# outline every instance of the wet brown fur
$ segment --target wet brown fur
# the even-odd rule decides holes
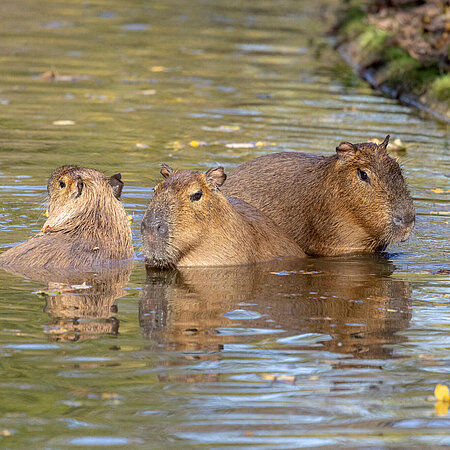
[[[406,239],[411,231],[415,214],[412,201],[398,163],[386,153],[387,138],[383,144],[364,143],[358,144],[343,143],[336,149],[337,153],[328,157],[297,153],[277,153],[263,156],[243,164],[232,171],[222,189],[224,195],[237,197],[253,205],[270,218],[298,243],[307,254],[335,256],[350,253],[368,253],[385,249],[388,244]],[[413,222],[402,230],[393,223],[394,215],[402,215]],[[363,182],[357,175],[357,169],[365,171],[370,179],[370,183]]]
[[[301,257],[305,255],[294,242],[282,233],[274,223],[249,204],[239,199],[224,197],[218,188],[226,177],[220,166],[205,173],[193,171],[179,171],[166,173],[167,178],[157,186],[143,222],[147,221],[149,215],[160,211],[169,228],[168,239],[163,243],[143,229],[143,250],[148,264],[155,267],[176,266],[216,266],[246,264],[269,260],[278,257]],[[204,193],[199,201],[191,201],[190,196],[200,190]]]
[[[121,203],[114,195],[113,187],[102,172],[93,169],[81,168],[74,166],[63,166],[54,171],[48,180],[48,218],[40,232],[27,241],[12,248],[0,255],[0,266],[17,267],[74,268],[95,266],[133,257],[132,235],[126,213]]]

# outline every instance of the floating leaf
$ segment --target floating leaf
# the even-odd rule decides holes
[[[146,96],[154,95],[156,92],[156,90],[152,89],[148,89],[146,90],[140,91],[140,94]]]
[[[64,126],[75,125],[75,121],[69,120],[57,120],[53,122],[53,125],[62,126]]]
[[[430,191],[437,193],[450,193],[450,188],[449,190],[445,190],[440,188],[435,188],[437,189],[433,189]]]
[[[39,296],[57,296],[62,294],[62,292],[58,290],[51,291],[39,290],[32,293]]]
[[[435,388],[434,393],[435,396],[438,401],[441,401],[450,402],[449,388],[445,385],[440,384],[438,383]]]
[[[435,404],[435,413],[440,416],[443,416],[447,415],[448,411],[449,403],[447,402],[441,401],[437,401]]]
[[[196,147],[208,145],[207,144],[205,141],[199,141],[193,140],[189,142],[189,145],[192,147]]]
[[[136,149],[145,149],[149,148],[149,145],[148,144],[140,143],[136,143],[135,146]]]

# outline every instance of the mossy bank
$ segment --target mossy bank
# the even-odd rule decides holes
[[[410,1],[406,0],[349,0],[343,4],[338,12],[336,25],[333,31],[337,47],[348,63],[355,67],[360,76],[385,93],[402,101],[424,109],[443,120],[450,121],[450,77],[449,72],[450,36],[450,8],[445,0]]]

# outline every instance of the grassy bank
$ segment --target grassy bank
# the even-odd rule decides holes
[[[418,1],[396,0],[350,0],[345,2],[338,13],[338,19],[334,32],[337,47],[348,62],[356,68],[361,76],[366,79],[375,87],[400,100],[426,109],[443,120],[450,121],[450,84],[449,65],[450,43],[450,9],[444,1],[434,0]]]

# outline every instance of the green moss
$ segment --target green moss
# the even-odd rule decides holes
[[[387,82],[388,85],[394,88],[401,87],[403,91],[410,91],[419,95],[422,94],[439,74],[437,67],[427,67],[420,64],[420,62],[411,57],[407,52],[399,48],[390,48],[385,51]]]
[[[369,53],[373,55],[382,55],[386,48],[387,39],[392,35],[387,32],[378,29],[374,27],[370,26],[371,27],[366,27],[365,31],[361,34],[358,40],[360,45],[364,52]]]
[[[361,6],[357,5],[351,5],[342,13],[343,17],[339,20],[338,28],[343,35],[348,38],[353,38],[363,33],[367,26],[364,22],[364,18],[366,17],[367,13],[363,10]]]
[[[450,101],[450,75],[446,74],[435,79],[431,86],[431,93],[437,100],[442,101]]]

